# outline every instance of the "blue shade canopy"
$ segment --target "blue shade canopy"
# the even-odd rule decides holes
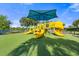
[[[30,10],[28,15],[27,18],[31,18],[37,20],[47,20],[52,19],[57,17],[56,13],[56,9],[52,10]]]

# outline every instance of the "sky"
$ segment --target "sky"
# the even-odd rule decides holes
[[[0,3],[0,15],[3,15],[8,17],[6,18],[12,22],[11,26],[14,27],[20,27],[20,25],[19,21],[21,18],[22,17],[27,17],[29,13],[29,10],[50,10],[55,9],[58,11],[56,13],[58,17],[58,21],[59,20],[65,23],[66,24],[65,28],[66,27],[70,26],[73,22],[74,21],[78,19],[79,19],[79,4],[77,3]],[[51,19],[53,21],[57,19]]]

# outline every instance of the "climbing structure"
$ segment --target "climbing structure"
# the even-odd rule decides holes
[[[62,33],[64,29],[64,27],[63,22],[58,21],[54,22],[50,21],[52,22],[48,22],[44,23],[46,22],[40,23],[33,28],[29,29],[30,30],[24,33],[26,34],[30,34],[30,33],[34,34],[36,38],[38,38],[43,37],[46,32],[49,31],[50,28],[52,30],[52,34],[54,34],[58,36],[64,36],[64,34]],[[57,17],[55,8],[54,10],[30,10],[29,15],[26,17],[31,18],[36,20],[40,20],[38,21],[43,20],[41,21],[45,20],[46,21]]]

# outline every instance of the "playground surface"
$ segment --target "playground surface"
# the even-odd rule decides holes
[[[4,56],[8,55],[12,56],[16,55],[14,56],[18,55],[16,56],[27,56],[27,55],[31,56],[29,55],[34,56],[32,55],[39,56],[45,56],[43,55],[50,56],[48,55],[57,56],[75,56],[79,55],[79,38],[75,37],[70,34],[65,34],[64,37],[60,37],[52,35],[52,34],[47,33],[44,35],[46,36],[39,39],[35,39],[33,34],[24,35],[23,33],[18,33],[16,34],[12,34],[4,35],[0,35],[0,56]]]

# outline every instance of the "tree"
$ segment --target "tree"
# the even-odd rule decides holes
[[[73,26],[71,24],[67,29],[67,31],[69,31],[71,35],[73,32],[73,28],[72,30]]]
[[[25,17],[22,17],[20,20],[21,27],[22,26],[27,27],[31,25],[35,25],[39,22],[37,21],[36,20]]]
[[[71,24],[75,27],[73,28],[79,28],[79,19],[78,19],[76,20]],[[74,32],[75,35],[75,31],[76,31],[75,29],[73,30]]]
[[[0,30],[5,30],[10,28],[10,25],[11,23],[8,19],[7,21],[7,17],[2,15],[0,15]]]
[[[75,20],[72,25],[75,27],[79,28],[79,19],[77,20]]]

